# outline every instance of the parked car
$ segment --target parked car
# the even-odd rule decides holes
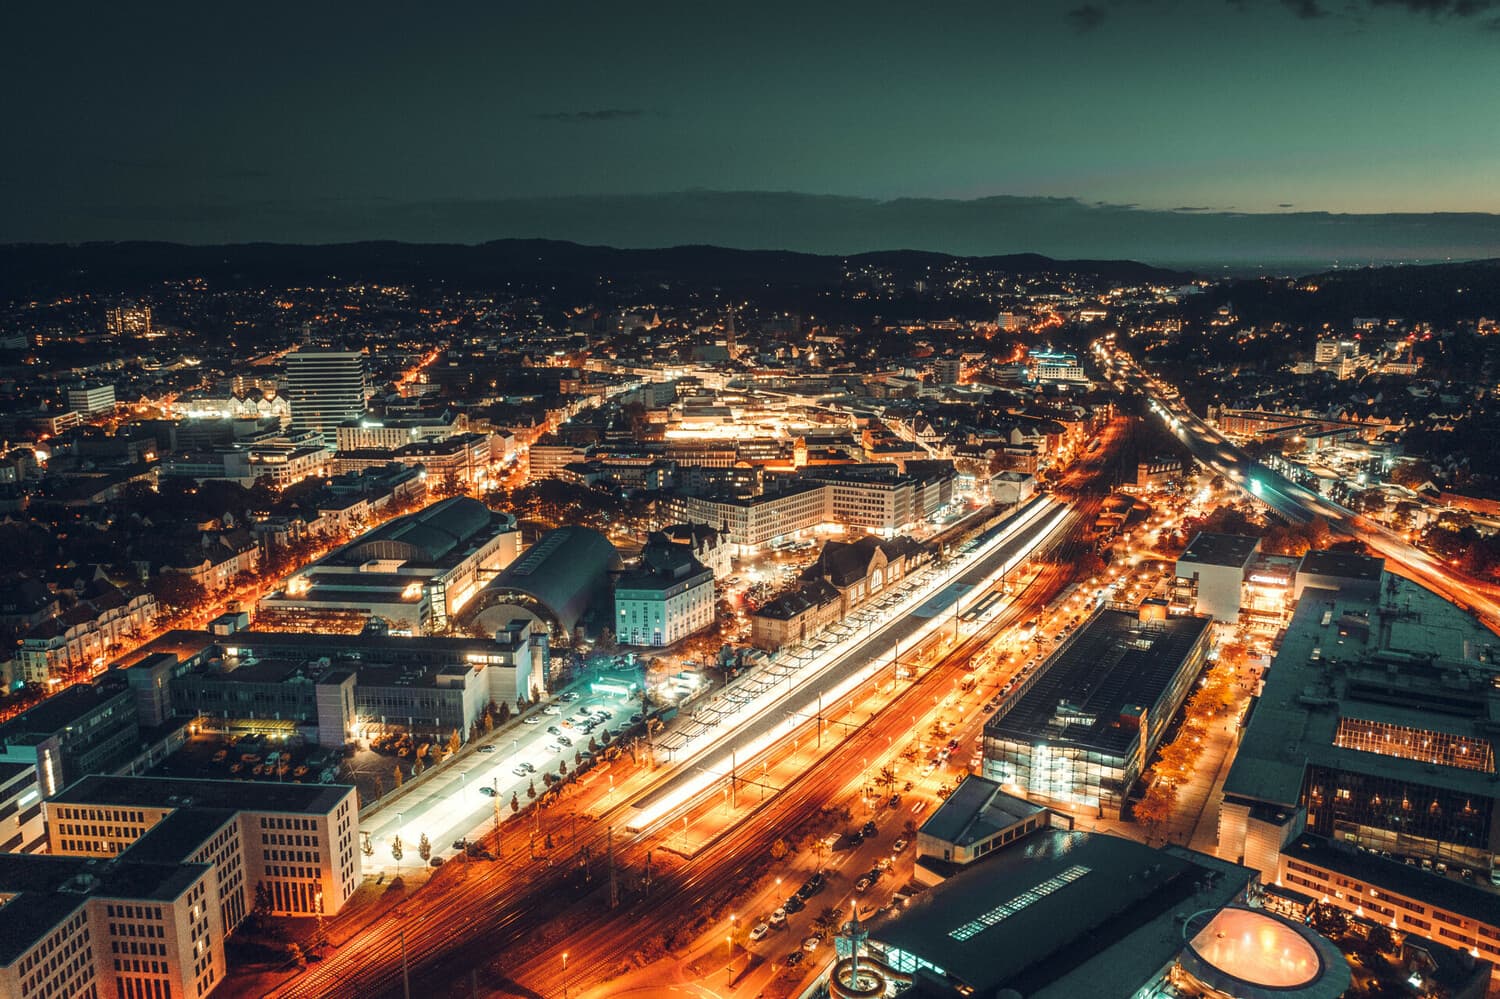
[[[765,938],[769,934],[770,928],[767,923],[763,922],[756,924],[751,930],[748,938],[752,941],[759,941]]]
[[[481,785],[479,789],[480,793],[488,797],[495,797],[497,793],[495,789],[491,786],[485,785]]]
[[[785,965],[790,968],[800,965],[803,959],[803,953],[800,951],[794,951],[787,955],[785,961]]]
[[[550,704],[544,707],[543,714],[556,716],[561,714],[561,707]]]
[[[487,754],[493,753],[496,751],[496,747],[492,743],[478,747],[477,752]]]
[[[768,920],[770,926],[777,928],[784,926],[787,921],[787,912],[785,908],[777,908],[770,916]]]
[[[559,699],[564,702],[571,703],[577,701],[580,696],[576,691],[567,691],[560,695]]]
[[[793,894],[783,903],[782,910],[790,914],[794,914],[805,908],[805,904],[802,898],[798,894]]]
[[[816,950],[823,940],[823,936],[822,932],[815,932],[804,939],[802,946],[803,950],[807,952],[812,952]]]
[[[876,836],[878,832],[876,824],[872,821],[867,821],[861,829],[862,837],[869,838]]]
[[[873,881],[867,874],[859,878],[855,883],[854,888],[856,892],[862,893],[868,890],[872,886]]]
[[[524,724],[529,725],[536,725],[542,723],[542,718],[539,716],[529,716],[524,719]]]
[[[905,850],[908,845],[908,840],[904,838],[899,839],[893,844],[892,849],[894,853],[899,853]]]

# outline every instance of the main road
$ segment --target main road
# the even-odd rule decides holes
[[[1388,567],[1476,615],[1489,628],[1500,633],[1500,600],[1496,599],[1496,588],[1463,576],[1449,565],[1414,546],[1395,533],[1339,505],[1258,462],[1193,413],[1176,392],[1142,370],[1127,353],[1100,344],[1095,346],[1098,358],[1109,361],[1116,386],[1141,393],[1194,458],[1230,479],[1235,485],[1283,517],[1302,523],[1321,516],[1333,532],[1359,540],[1387,559]]]

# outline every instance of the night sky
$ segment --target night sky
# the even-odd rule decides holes
[[[1046,240],[1015,227],[1003,212],[1020,205],[1115,216],[1126,205],[1142,222],[1223,213],[1500,213],[1500,2],[1486,0],[1103,0],[1080,4],[859,2],[703,3],[8,4],[0,16],[7,154],[0,160],[0,241],[140,238],[307,241],[381,237],[472,241],[514,235],[591,238],[636,246],[700,235],[734,246],[819,242],[798,217],[807,200],[704,192],[784,192],[839,197],[826,203],[860,219],[831,222],[825,244],[811,250],[921,240],[961,252],[1050,248],[1010,244]],[[1493,219],[1465,219],[1466,235],[1436,237],[1438,254],[1500,248]],[[944,235],[953,205],[927,199],[1005,199],[979,203],[986,232]],[[879,221],[898,202],[923,218],[916,228]],[[1139,256],[1164,256],[1146,239]]]

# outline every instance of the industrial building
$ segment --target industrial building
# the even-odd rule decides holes
[[[547,533],[476,594],[464,617],[473,625],[492,632],[519,618],[533,620],[546,632],[553,644],[570,645],[591,607],[605,607],[604,616],[610,617],[610,576],[621,568],[618,553],[603,533],[572,524]]]
[[[492,511],[478,500],[460,496],[441,501],[377,527],[289,577],[282,588],[262,598],[259,612],[284,625],[314,627],[321,623],[343,623],[350,631],[369,618],[381,618],[392,631],[420,635],[442,630],[484,584],[516,558],[520,536],[513,517]]]
[[[1062,810],[1119,819],[1130,792],[1205,663],[1211,640],[1211,619],[1200,617],[1167,617],[1144,605],[1139,613],[1102,607],[1056,650],[997,710],[984,727],[983,777],[1018,789],[1027,798]]]

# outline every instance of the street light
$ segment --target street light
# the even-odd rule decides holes
[[[568,953],[563,951],[562,958],[562,966],[564,990],[564,999],[568,999],[569,982],[567,972]]]

